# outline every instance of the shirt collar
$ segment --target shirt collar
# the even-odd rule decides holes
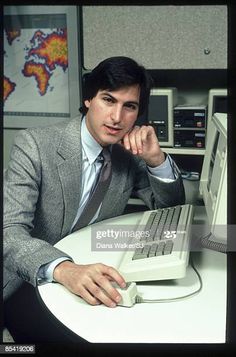
[[[93,137],[90,133],[88,129],[85,121],[85,117],[83,117],[81,125],[81,137],[82,147],[86,156],[88,159],[90,164],[93,164],[96,160],[99,155],[103,149],[103,148]],[[109,148],[110,151],[112,151],[112,145],[110,145]]]

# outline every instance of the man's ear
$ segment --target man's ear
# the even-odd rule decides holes
[[[90,100],[85,100],[84,103],[87,109],[88,108],[90,107]]]

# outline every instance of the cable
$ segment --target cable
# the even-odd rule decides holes
[[[201,242],[203,247],[217,251],[224,253],[228,252],[227,251],[227,244],[222,243],[218,242],[216,242],[213,240],[211,240],[211,238],[212,236],[214,240],[214,237],[212,233],[209,233],[208,235],[202,238],[201,237]]]
[[[142,296],[137,295],[136,298],[135,302],[138,303],[159,303],[172,302],[182,300],[188,298],[197,294],[202,290],[203,284],[202,279],[199,273],[195,267],[193,263],[192,257],[191,256],[190,261],[191,265],[195,272],[198,278],[200,286],[199,287],[197,290],[191,293],[179,297],[163,299],[147,299],[140,297]]]

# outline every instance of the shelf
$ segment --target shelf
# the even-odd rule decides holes
[[[163,151],[169,154],[173,154],[188,155],[205,155],[205,149],[189,148],[177,148],[171,147],[173,148],[167,147],[161,147]]]

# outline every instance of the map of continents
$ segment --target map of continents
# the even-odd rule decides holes
[[[66,103],[66,89],[68,94],[68,74],[67,33],[65,29],[45,30],[35,30],[23,29],[25,30],[5,31],[7,46],[4,44],[4,105],[6,111],[6,105],[10,98],[12,98],[12,110],[17,111],[31,111],[33,112],[42,111],[42,104],[47,112],[68,112],[68,100]],[[32,88],[32,82],[26,84],[25,80],[28,80],[33,77],[35,85]],[[51,93],[57,89],[57,96],[53,98]],[[52,77],[54,77],[54,83],[50,84]],[[46,96],[48,101],[43,100]],[[16,65],[12,59],[15,58]],[[9,51],[13,48],[13,52]],[[15,98],[13,94],[17,94]]]

